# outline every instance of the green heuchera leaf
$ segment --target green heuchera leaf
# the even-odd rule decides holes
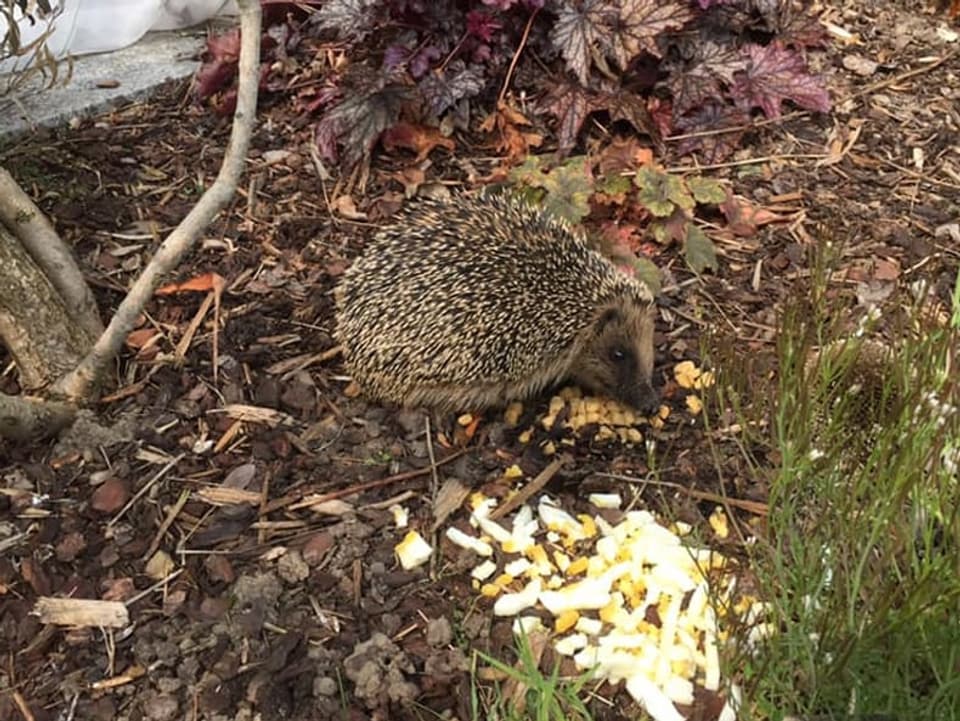
[[[671,238],[670,234],[665,224],[661,223],[652,223],[649,227],[651,234],[656,242],[662,245],[666,245],[670,242]]]
[[[681,179],[648,166],[643,166],[636,174],[634,180],[638,188],[637,199],[650,213],[657,217],[665,217],[670,215],[676,207],[691,209],[695,206],[695,201],[686,189]]]
[[[591,174],[585,156],[573,156],[561,165],[545,172],[543,156],[528,156],[524,163],[511,171],[510,178],[516,182],[541,189],[545,192],[539,204],[542,210],[575,225],[590,213],[589,198],[594,190]]]
[[[552,170],[545,177],[544,188],[547,192],[543,207],[547,210],[575,225],[590,213],[589,199],[594,190],[593,181],[585,156],[579,156],[570,159],[562,165]]]
[[[648,258],[644,256],[640,256],[635,259],[632,264],[637,278],[646,284],[655,296],[659,294],[661,289],[661,274],[659,268]]]
[[[617,174],[608,176],[601,181],[596,188],[597,192],[603,193],[607,195],[614,196],[628,193],[632,186],[629,177]]]
[[[687,186],[698,204],[721,204],[726,198],[726,193],[722,184],[718,181],[713,179],[696,176],[687,179]]]
[[[688,226],[685,244],[685,256],[688,264],[695,273],[702,273],[706,268],[717,272],[718,266],[715,247],[712,242],[699,227],[692,223]]]
[[[522,164],[512,169],[509,174],[509,179],[515,183],[539,187],[542,183],[545,174],[543,168],[542,156],[534,155],[528,155]]]

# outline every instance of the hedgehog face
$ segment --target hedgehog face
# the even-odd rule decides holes
[[[652,303],[642,303],[629,299],[619,298],[601,307],[588,333],[582,351],[573,364],[570,375],[576,382],[596,392],[615,399],[633,407],[643,414],[653,415],[659,407],[659,397],[653,387],[652,378],[654,355],[653,339],[654,331],[654,312]]]

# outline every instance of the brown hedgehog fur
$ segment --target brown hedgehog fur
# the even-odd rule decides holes
[[[566,379],[650,413],[658,405],[652,384],[653,350],[653,296],[646,285],[618,270],[609,260],[587,246],[582,237],[563,223],[521,202],[499,195],[484,197],[460,196],[451,201],[421,200],[405,211],[394,224],[380,231],[344,275],[336,291],[338,340],[342,346],[347,368],[366,395],[376,400],[448,410],[477,410],[533,396]]]

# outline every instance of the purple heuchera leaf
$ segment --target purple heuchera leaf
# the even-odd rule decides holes
[[[509,11],[517,2],[517,0],[482,0],[483,4],[487,6],[493,7],[501,11]]]
[[[405,86],[388,85],[367,93],[352,95],[326,113],[317,124],[315,130],[315,141],[322,158],[336,162],[338,145],[343,147],[342,159],[345,167],[351,168],[363,160],[367,159],[383,131],[393,126],[398,120],[402,105],[410,101],[410,92]]]
[[[612,3],[613,8],[619,6],[619,16],[611,27],[612,53],[622,69],[626,68],[630,61],[644,50],[657,58],[661,55],[656,42],[657,37],[669,30],[678,30],[694,17],[693,9],[685,2],[658,0],[623,0],[623,2]]]
[[[409,72],[413,78],[418,79],[422,77],[429,71],[431,63],[443,56],[440,50],[432,46],[425,46],[410,58],[408,65]]]
[[[744,47],[743,51],[750,62],[746,71],[737,75],[731,90],[734,99],[751,107],[760,107],[768,118],[780,117],[782,101],[789,100],[806,109],[825,112],[830,109],[829,95],[820,80],[810,74],[803,58],[798,52],[785,48],[778,41],[766,46],[752,44]]]
[[[586,0],[578,5],[566,0],[557,8],[557,18],[551,33],[551,38],[566,61],[567,67],[575,73],[582,85],[587,84],[592,48],[605,31],[602,20],[604,11],[603,3],[599,0]]]
[[[362,41],[373,29],[372,18],[376,8],[376,0],[330,0],[321,7],[313,17],[312,22],[322,29],[336,32],[338,36],[357,42]]]
[[[392,45],[385,50],[383,60],[383,66],[388,71],[393,71],[401,65],[406,62],[410,55],[409,49],[401,45]]]
[[[749,115],[743,110],[726,103],[713,101],[707,103],[695,111],[677,119],[675,130],[680,134],[689,134],[693,136],[682,140],[676,150],[681,154],[687,154],[699,150],[702,162],[713,163],[721,162],[734,153],[739,146],[744,134],[744,129],[732,130],[749,122]],[[728,132],[716,134],[702,134],[707,130],[717,130],[724,128],[732,129]]]
[[[625,69],[634,58],[644,52],[660,58],[657,37],[669,30],[678,30],[694,17],[694,10],[687,0],[618,0],[584,0],[578,3],[571,0],[563,0],[556,11],[557,17],[550,37],[567,62],[567,67],[575,73],[582,84],[586,86],[591,60],[606,74],[610,74],[606,67],[606,58],[613,59],[621,69]]]
[[[485,85],[482,69],[478,67],[464,68],[461,62],[455,61],[446,71],[431,73],[421,81],[419,87],[433,117],[438,117],[444,112],[462,99],[474,97],[482,91]]]
[[[466,19],[467,33],[478,38],[484,42],[490,42],[495,32],[502,28],[502,24],[490,14],[476,10],[472,10],[467,13]]]

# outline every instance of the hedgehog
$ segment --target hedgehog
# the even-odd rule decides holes
[[[584,237],[564,222],[520,200],[501,194],[482,196],[458,196],[449,201],[422,199],[403,210],[395,223],[379,231],[345,273],[335,290],[337,337],[347,369],[367,397],[377,401],[449,411],[476,411],[534,397],[566,380],[650,414],[660,407],[652,381],[654,357],[654,297],[647,285],[617,268],[610,260],[588,246]]]

